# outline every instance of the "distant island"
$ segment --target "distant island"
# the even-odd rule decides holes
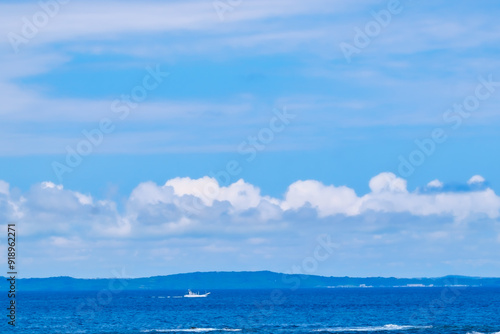
[[[316,288],[372,288],[393,287],[416,288],[453,286],[496,287],[500,286],[500,278],[490,278],[459,276],[448,276],[436,278],[420,278],[368,277],[364,278],[358,277],[329,277],[313,275],[291,274],[284,274],[267,271],[256,271],[254,272],[199,272],[142,278],[136,278],[124,279],[120,278],[98,279],[83,279],[67,277],[35,278],[22,278],[17,280],[18,291],[86,291],[106,289],[120,281],[124,290],[178,290],[197,289],[201,290],[226,289],[293,289]],[[0,289],[6,292],[9,282],[5,276],[0,281]]]

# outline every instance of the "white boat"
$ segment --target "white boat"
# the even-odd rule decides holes
[[[199,292],[195,293],[194,293],[190,290],[188,290],[188,294],[184,295],[184,297],[190,298],[194,298],[207,297],[210,293],[210,292],[203,294],[197,293]]]

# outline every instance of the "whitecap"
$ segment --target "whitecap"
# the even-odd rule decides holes
[[[432,328],[432,326],[410,326],[400,325],[389,324],[382,326],[375,326],[353,327],[345,327],[325,328],[313,330],[321,332],[323,331],[334,332],[357,332],[380,331],[403,330],[408,330],[417,329]]]

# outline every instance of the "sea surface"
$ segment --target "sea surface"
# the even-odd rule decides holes
[[[114,333],[118,334],[133,333],[279,333],[353,333],[422,334],[427,333],[446,334],[450,333],[463,334],[493,333],[500,334],[500,288],[462,287],[435,288],[347,288],[283,290],[213,290],[207,298],[182,298],[186,291],[126,291],[114,289],[89,292],[19,292],[17,296],[15,328],[7,324],[7,298],[2,298],[3,319],[0,328],[0,333]]]

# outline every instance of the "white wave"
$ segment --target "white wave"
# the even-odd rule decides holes
[[[408,326],[400,325],[389,324],[382,326],[376,326],[354,327],[346,327],[326,328],[313,330],[316,331],[341,332],[356,332],[381,331],[402,330],[421,329],[428,328],[432,328],[432,326]]]
[[[499,332],[485,333],[474,331],[470,332],[467,332],[467,334],[500,334],[500,330]]]
[[[141,332],[159,332],[157,333],[164,332],[203,332],[222,331],[227,331],[231,332],[236,331],[241,331],[241,329],[218,328],[190,328],[188,329],[160,329],[144,330]]]

